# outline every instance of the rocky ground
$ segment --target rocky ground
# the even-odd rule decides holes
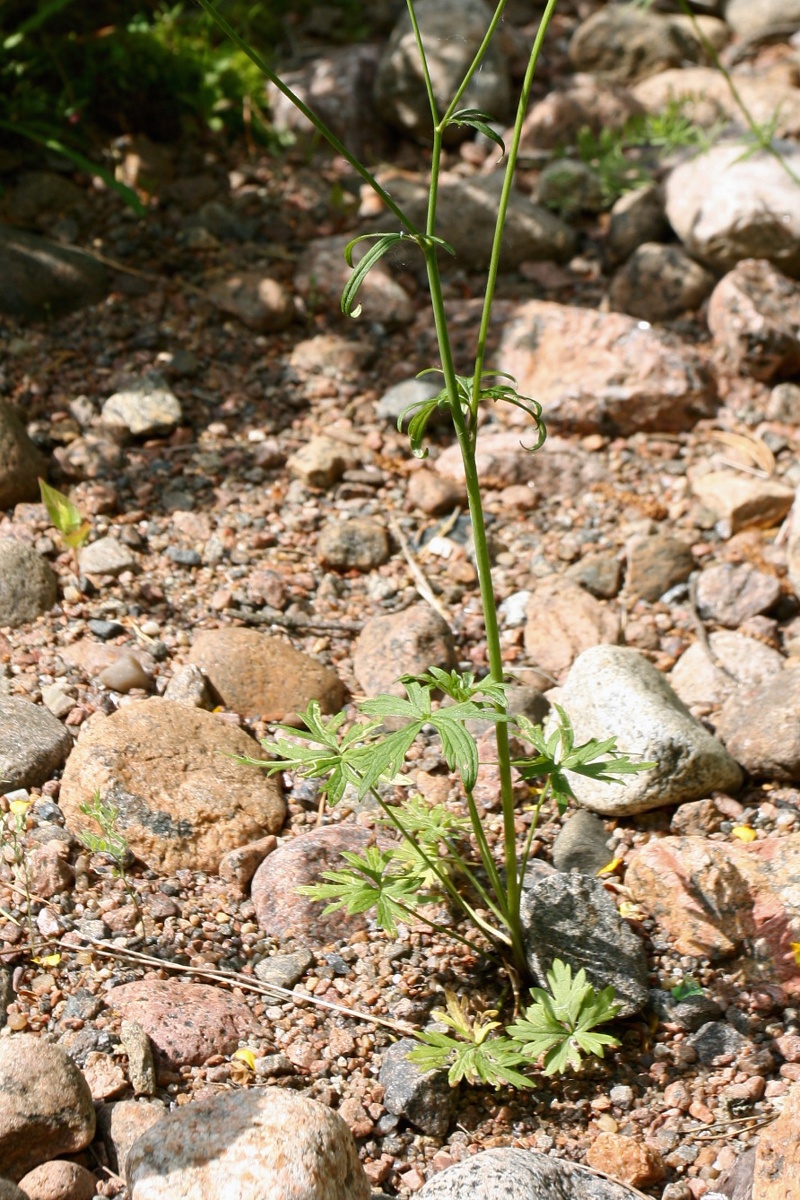
[[[458,452],[445,425],[432,430],[429,458],[413,461],[396,415],[430,388],[414,376],[437,359],[419,263],[405,254],[369,278],[358,322],[339,315],[343,246],[356,232],[389,226],[346,165],[303,143],[276,158],[245,147],[167,148],[132,140],[119,169],[149,200],[139,220],[110,195],[50,170],[7,173],[0,328],[0,785],[5,824],[0,886],[0,1173],[36,1197],[171,1193],[167,1175],[210,1195],[231,1175],[275,1171],[275,1197],[287,1195],[275,1148],[312,1194],[326,1197],[532,1195],[748,1200],[793,1196],[800,1101],[800,681],[800,529],[792,510],[800,476],[800,186],[785,172],[800,165],[798,6],[733,1],[703,25],[759,121],[777,113],[782,158],[742,152],[741,115],[684,21],[593,4],[563,6],[523,141],[524,159],[499,289],[490,361],[542,403],[551,436],[530,456],[518,410],[487,409],[479,447],[505,654],[518,706],[539,719],[558,696],[585,734],[606,735],[660,765],[626,787],[579,792],[583,808],[547,816],[537,834],[530,953],[571,955],[626,999],[618,1051],[528,1093],[461,1087],[412,1071],[397,1041],[425,1023],[449,986],[484,1007],[499,1001],[496,965],[419,926],[388,937],[363,918],[326,917],[294,888],[375,835],[375,811],[346,800],[318,826],[318,796],[311,785],[234,762],[315,697],[328,712],[389,687],[398,674],[435,665],[487,668]],[[317,54],[295,79],[325,103],[327,80],[340,84],[329,112],[347,137],[382,159],[381,177],[401,203],[418,212],[426,157],[389,46]],[[442,230],[458,251],[445,287],[459,369],[470,370],[498,175],[495,148],[477,138],[447,151]],[[685,94],[693,122],[714,130],[711,149],[647,149],[651,183],[612,204],[598,169],[552,154],[586,124],[612,126]],[[92,528],[75,562],[36,497],[42,473],[77,504]],[[461,805],[432,738],[415,746],[407,771],[414,788],[430,801]],[[94,795],[117,809],[124,871],[83,843]],[[501,106],[530,18],[515,10],[483,104]],[[500,828],[491,766],[477,787],[491,839]],[[519,835],[528,830],[530,794],[519,785]],[[363,89],[378,65],[378,103],[363,104]]]

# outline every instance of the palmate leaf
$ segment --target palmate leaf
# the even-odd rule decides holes
[[[377,924],[392,936],[397,934],[397,921],[406,919],[416,904],[416,889],[414,880],[393,870],[394,850],[382,850],[375,846],[367,848],[361,853],[343,851],[342,856],[349,868],[322,872],[323,883],[298,887],[297,891],[314,899],[331,901],[323,911],[323,916],[343,908],[350,916],[375,909]]]

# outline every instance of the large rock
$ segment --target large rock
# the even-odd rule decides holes
[[[214,1054],[231,1055],[241,1041],[256,1032],[256,1024],[247,1005],[220,988],[173,978],[161,979],[150,977],[113,988],[105,995],[106,1003],[128,1021],[136,1022],[150,1039],[156,1065],[162,1070],[176,1070],[185,1065],[201,1065]]]
[[[560,575],[553,575],[539,582],[531,594],[525,610],[526,622],[524,632],[525,650],[535,669],[558,681],[581,653],[590,647],[606,643],[617,643],[620,638],[620,621],[618,611],[597,599],[575,581]]]
[[[727,364],[734,370],[763,382],[769,382],[779,376],[792,376],[800,371],[800,287],[765,260],[749,259],[741,262],[716,285],[709,302],[707,318],[717,348]]]
[[[222,628],[199,632],[190,650],[189,661],[203,670],[226,707],[245,716],[265,719],[294,721],[298,713],[304,711],[311,700],[317,700],[324,713],[337,712],[344,704],[344,687],[334,670],[295,648],[283,638],[267,636],[256,631],[236,628]]]
[[[692,492],[705,508],[718,517],[716,529],[724,539],[744,529],[777,526],[791,510],[795,494],[789,487],[775,479],[753,477],[731,470],[723,469],[690,479]]]
[[[72,736],[62,723],[45,708],[20,697],[0,695],[0,794],[20,788],[36,787],[49,780],[65,761],[73,745]]]
[[[748,978],[761,982],[769,977],[797,994],[800,984],[791,944],[796,940],[800,902],[800,835],[790,834],[749,843],[710,841],[706,836],[661,837],[633,851],[629,859],[624,883],[630,893],[655,919],[662,932],[670,939],[672,952],[718,962],[744,953],[741,964]]]
[[[612,279],[609,292],[611,310],[623,312],[650,322],[666,321],[698,308],[711,292],[715,282],[714,275],[688,256],[680,246],[646,242],[638,246]]]
[[[0,509],[8,509],[22,502],[39,500],[40,495],[38,481],[38,476],[45,476],[47,470],[45,460],[29,437],[16,411],[11,405],[0,399]]]
[[[596,135],[603,129],[622,129],[631,117],[641,114],[643,110],[627,88],[600,80],[589,74],[576,74],[567,80],[562,88],[553,89],[540,101],[532,105],[524,121],[520,142],[520,154],[572,145],[581,129],[588,128]]]
[[[448,241],[455,250],[458,263],[470,270],[483,271],[489,264],[503,179],[500,171],[469,179],[445,172],[440,179],[437,209],[437,233]],[[575,253],[577,245],[576,234],[563,220],[515,188],[511,195],[501,251],[501,269],[512,270],[522,261],[543,260],[568,261]],[[424,229],[428,200],[428,187],[395,172],[387,172],[380,180],[414,223]],[[385,226],[386,216],[381,215],[381,227]]]
[[[715,413],[717,405],[713,378],[697,352],[627,316],[535,300],[520,305],[505,328],[497,357],[499,366],[516,378],[519,393],[537,398],[542,405],[545,420],[552,429],[566,429],[573,433],[601,433],[626,436],[638,431],[686,431],[700,418]]]
[[[340,1116],[319,1102],[285,1089],[269,1088],[229,1092],[185,1106],[165,1117],[137,1140],[128,1153],[125,1176],[131,1200],[207,1200],[211,1197],[236,1197],[240,1200],[286,1200],[290,1197],[306,1200],[370,1200],[370,1185],[360,1163],[352,1134]]]
[[[424,45],[433,90],[440,112],[448,106],[485,35],[492,18],[492,8],[482,0],[417,0],[416,15]],[[379,64],[374,93],[377,110],[388,123],[403,132],[427,141],[431,136],[432,119],[415,35],[409,14],[403,13],[393,31]],[[459,108],[476,108],[488,113],[497,121],[507,116],[510,99],[510,83],[507,59],[495,38],[460,101]],[[452,37],[454,28],[458,30],[457,38]]]
[[[444,1137],[448,1130],[453,1112],[455,1095],[449,1084],[446,1070],[425,1070],[418,1064],[409,1060],[408,1054],[420,1044],[411,1038],[402,1038],[382,1052],[379,1082],[385,1088],[384,1105],[388,1112],[405,1118],[423,1132],[435,1137]]]
[[[697,42],[678,25],[665,16],[620,5],[610,5],[593,14],[580,24],[573,35],[569,47],[570,59],[576,70],[595,73],[620,82],[632,82],[670,67],[680,66],[686,61],[697,61],[700,51]]]
[[[742,159],[741,142],[718,146],[699,156],[686,161],[671,172],[666,182],[666,210],[669,221],[688,253],[718,270],[731,270],[741,259],[767,259],[792,277],[800,274],[800,188],[773,156],[762,151]],[[800,150],[789,141],[775,144],[783,159],[796,175],[800,175]]]
[[[586,651],[575,661],[558,698],[572,720],[577,745],[593,737],[602,739],[617,736],[619,750],[641,761],[655,762],[656,766],[611,784],[569,773],[570,783],[580,804],[604,815],[626,815],[703,797],[713,790],[735,791],[742,783],[741,770],[727,751],[687,710],[662,674],[636,650],[613,646],[597,646]]]
[[[756,1200],[785,1200],[794,1186],[791,1181],[800,1178],[800,1084],[794,1082],[789,1091],[777,1119],[767,1125],[760,1134],[756,1149],[752,1196]],[[800,25],[800,6],[796,9]]]
[[[89,1145],[95,1133],[95,1113],[89,1088],[80,1071],[61,1047],[46,1042],[35,1036],[17,1034],[0,1041],[0,1160],[4,1177],[18,1182],[27,1172],[58,1155],[74,1153]]]
[[[45,320],[100,301],[107,291],[108,278],[105,266],[89,255],[37,235],[0,225],[0,312],[19,320],[30,321]]]
[[[720,707],[729,697],[739,694],[742,690],[762,686],[784,670],[784,658],[775,649],[739,632],[725,629],[714,631],[708,636],[708,644],[698,641],[692,644],[681,656],[670,673],[670,684],[686,706]]]
[[[784,29],[789,25],[800,29],[800,0],[727,0],[725,7],[725,19],[735,33],[744,38],[756,37],[776,27]]]
[[[743,117],[724,75],[714,67],[689,67],[669,69],[640,82],[632,90],[633,97],[650,114],[660,114],[672,104],[680,104],[682,113],[694,124],[707,128],[716,125],[721,120],[731,122],[744,130]],[[780,138],[796,138],[800,133],[800,95],[795,87],[774,78],[736,73],[735,82],[738,93],[757,123],[764,125],[776,122],[775,135]]]
[[[216,872],[223,853],[280,829],[286,812],[279,784],[258,768],[237,762],[235,756],[264,757],[250,737],[213,714],[158,698],[131,702],[111,715],[96,718],[86,725],[65,769],[59,800],[68,828],[76,834],[86,828],[99,832],[79,808],[98,792],[102,800],[118,810],[117,829],[124,836],[131,852],[153,870],[170,873],[180,868]]]
[[[417,1194],[420,1200],[500,1200],[574,1200],[636,1200],[642,1194],[575,1163],[550,1157],[544,1153],[511,1147],[503,1147],[484,1151],[469,1157],[434,1175]]]
[[[14,538],[0,539],[0,626],[17,627],[33,620],[47,611],[55,604],[57,596],[57,579],[49,564],[31,547]]]

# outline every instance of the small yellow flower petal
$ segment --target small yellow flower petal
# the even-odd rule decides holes
[[[56,966],[61,960],[61,955],[56,952],[46,956],[34,957],[33,961],[37,964],[50,967],[51,966]]]
[[[255,1055],[249,1048],[243,1047],[234,1052],[231,1059],[237,1060],[245,1064],[251,1071],[255,1071]]]
[[[26,800],[20,799],[10,801],[9,806],[11,813],[15,816],[21,816],[25,815],[31,806],[33,801],[29,799]]]
[[[619,905],[618,911],[623,918],[628,918],[636,920],[643,920],[646,914],[642,908],[638,905],[628,901],[622,901]]]
[[[800,966],[800,942],[791,942],[790,947],[795,965]]]
[[[756,839],[756,832],[750,826],[743,825],[733,827],[731,831],[732,835],[743,842],[748,843]]]
[[[624,860],[620,857],[616,857],[611,860],[602,868],[597,873],[598,876],[615,873],[622,864]]]

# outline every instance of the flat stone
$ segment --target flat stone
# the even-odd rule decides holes
[[[326,1105],[291,1091],[277,1088],[260,1088],[223,1093],[175,1110],[142,1135],[127,1153],[126,1178],[131,1200],[206,1200],[214,1195],[258,1196],[260,1200],[286,1200],[291,1195],[317,1200],[370,1200],[370,1186],[359,1161],[355,1141],[346,1123]]]
[[[730,697],[745,689],[760,686],[783,672],[784,660],[778,651],[740,633],[729,630],[713,631],[708,637],[708,647],[699,641],[692,644],[680,658],[670,673],[670,683],[684,704],[719,707]]]
[[[305,946],[292,953],[274,955],[263,959],[254,966],[254,973],[261,982],[282,988],[290,989],[301,979],[313,964],[315,958]]]
[[[401,1038],[382,1052],[379,1082],[385,1088],[384,1105],[389,1112],[406,1119],[418,1129],[432,1137],[444,1137],[448,1130],[454,1110],[454,1093],[449,1084],[446,1070],[425,1070],[408,1058],[408,1054],[420,1044],[414,1038]]]
[[[11,509],[18,503],[38,501],[40,497],[38,478],[47,476],[46,461],[28,435],[17,410],[4,400],[0,399],[0,510]],[[0,238],[5,227],[0,226]],[[0,240],[0,255],[2,252],[2,244]]]
[[[708,367],[694,349],[632,317],[533,299],[515,307],[514,316],[504,326],[497,364],[516,379],[519,393],[535,397],[541,403],[548,428],[582,434],[598,433],[626,436],[638,431],[686,431],[700,418],[714,414],[717,404],[714,382]],[[515,413],[508,419],[521,424],[524,415]],[[574,354],[574,346],[582,346],[581,354]]]
[[[696,311],[713,290],[716,276],[689,257],[681,247],[646,241],[636,247],[626,262],[613,277],[609,290],[610,308],[650,322],[668,321],[690,311]]]
[[[800,369],[800,286],[764,259],[747,259],[738,263],[715,287],[708,305],[707,319],[716,347],[724,362],[734,371],[768,383],[777,377],[796,375]]]
[[[61,1047],[48,1043],[33,1035],[15,1034],[0,1041],[0,1158],[5,1176],[17,1183],[28,1171],[59,1155],[75,1153],[89,1145],[95,1133],[95,1113],[89,1088],[79,1069]]]
[[[0,743],[0,795],[17,789],[36,787],[50,779],[66,760],[73,746],[73,740],[68,730],[46,709],[20,697],[0,695],[0,727],[3,733]]]
[[[1,538],[0,543],[0,625],[15,628],[32,621],[52,608],[57,598],[57,579],[49,564],[30,546],[14,538]]]
[[[290,472],[308,486],[325,490],[333,486],[354,462],[353,450],[342,443],[330,438],[319,436],[311,439],[289,458],[287,464]]]
[[[318,700],[323,713],[333,713],[342,708],[345,696],[344,687],[334,670],[294,647],[283,638],[266,635],[257,631],[227,627],[201,631],[195,638],[189,654],[189,662],[200,667],[227,708],[244,716],[262,718],[266,720],[296,722],[297,714],[304,711],[311,700]]]
[[[157,1072],[173,1071],[184,1065],[202,1065],[210,1057],[217,1054],[229,1055],[237,1048],[241,1039],[245,1039],[256,1031],[256,1025],[248,1006],[223,989],[173,978],[164,980],[152,977],[111,988],[105,995],[107,1005],[127,1020],[138,1024],[150,1040]]]
[[[794,491],[784,485],[772,480],[749,477],[729,470],[711,471],[691,481],[693,494],[701,503],[719,518],[718,527],[721,536],[727,538],[743,529],[778,525],[788,513],[794,500]]]
[[[626,815],[704,797],[712,790],[736,791],[743,781],[740,769],[726,749],[688,712],[663,675],[637,650],[608,645],[589,648],[575,661],[558,698],[573,722],[577,745],[591,738],[616,737],[619,750],[641,761],[656,762],[654,767],[610,784],[567,773],[579,804],[604,815]]]
[[[242,271],[214,285],[210,291],[210,299],[221,312],[234,316],[246,326],[259,333],[279,332],[287,328],[295,318],[295,309],[293,297],[283,284],[260,271]]]
[[[81,572],[87,575],[106,575],[116,577],[126,571],[134,570],[137,565],[137,558],[132,550],[114,537],[109,535],[87,544],[79,552],[79,561]]]
[[[390,551],[388,534],[383,524],[370,518],[353,517],[348,520],[330,522],[320,531],[317,548],[317,558],[323,566],[340,570],[354,569],[362,571],[370,571],[388,560]]]
[[[215,715],[159,698],[132,701],[109,716],[97,717],[85,726],[64,772],[59,801],[68,828],[76,834],[86,828],[100,832],[79,808],[98,791],[103,801],[118,810],[117,829],[124,837],[132,854],[154,870],[169,874],[180,868],[216,872],[225,852],[280,829],[286,813],[279,782],[258,768],[236,761],[236,755],[258,759],[264,757],[254,740]]]

